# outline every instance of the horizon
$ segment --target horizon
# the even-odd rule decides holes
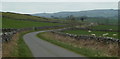
[[[88,11],[101,10],[119,10],[117,9],[95,9],[91,10],[87,10],[77,11],[59,11],[62,12],[77,12]],[[12,13],[14,13],[25,14],[25,13],[14,12],[10,11]],[[8,11],[0,11],[1,12],[10,12]],[[45,13],[48,14],[53,14],[51,13],[47,12],[49,13]],[[60,13],[58,12],[53,12],[56,13]],[[37,14],[37,13],[33,13],[36,14]],[[38,14],[39,14],[40,13],[38,13]]]
[[[117,2],[3,2],[1,11],[4,12],[11,12],[23,14],[29,14],[44,13],[51,13],[66,12],[72,12],[79,11],[77,12],[82,11],[97,10],[112,9],[118,9],[118,4],[115,3]],[[70,6],[72,7],[69,7]]]

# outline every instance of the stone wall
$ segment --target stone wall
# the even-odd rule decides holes
[[[68,36],[76,39],[77,40],[82,40],[80,39],[89,40],[95,40],[100,42],[111,43],[111,42],[114,43],[120,43],[120,40],[118,39],[113,38],[109,37],[99,37],[86,35],[77,35],[66,33],[64,33],[56,31],[51,31],[51,33],[55,33],[63,36]]]

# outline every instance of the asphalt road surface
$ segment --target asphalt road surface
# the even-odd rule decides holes
[[[36,34],[43,32],[45,31],[39,31],[37,32],[32,32],[27,34],[23,36],[24,40],[30,49],[33,54],[34,57],[84,57],[80,55],[66,49],[53,44],[43,40],[37,37]]]

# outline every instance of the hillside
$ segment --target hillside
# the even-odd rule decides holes
[[[2,28],[20,28],[33,27],[47,26],[48,26],[63,25],[59,23],[43,22],[41,21],[48,21],[46,20],[53,21],[54,19],[45,18],[41,17],[39,17],[28,15],[21,14],[13,13],[2,13],[3,18],[2,19]],[[33,21],[35,20],[39,20],[39,22],[37,21]]]
[[[37,22],[27,21],[13,20],[7,18],[3,18],[2,27],[5,28],[22,28],[35,27],[48,26],[62,25],[63,24],[55,23],[51,23]]]
[[[20,20],[33,21],[50,21],[53,22],[51,21],[57,22],[59,20],[55,19],[48,18],[42,17],[32,16],[28,14],[22,14],[9,12],[2,12],[2,17],[5,18],[9,18],[13,19]]]
[[[38,16],[47,17],[51,18],[51,16],[58,17],[66,17],[70,15],[72,15],[76,17],[82,16],[93,17],[99,17],[112,18],[112,17],[116,18],[118,15],[118,10],[110,9],[104,9],[102,10],[95,10],[81,11],[68,12],[64,12],[52,13],[43,13],[33,14],[31,15]]]

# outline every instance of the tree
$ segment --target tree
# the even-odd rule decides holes
[[[82,22],[88,17],[86,16],[82,16],[80,19]]]
[[[75,21],[75,17],[72,15],[71,15],[66,18],[72,21]]]

